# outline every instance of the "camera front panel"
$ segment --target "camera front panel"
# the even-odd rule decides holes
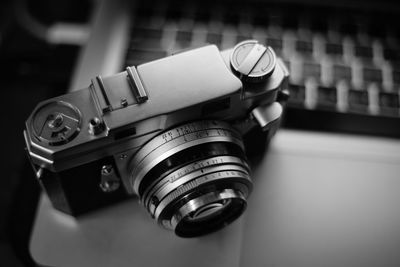
[[[78,216],[121,201],[129,198],[119,180],[114,179],[118,176],[117,169],[115,166],[113,157],[107,157],[79,166],[59,172],[52,172],[43,168],[43,172],[38,180],[46,192],[55,208],[66,213],[74,216]],[[111,168],[115,175],[111,181],[104,181],[104,167]],[[107,192],[107,186],[111,188]]]

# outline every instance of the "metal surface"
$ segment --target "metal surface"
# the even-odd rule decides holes
[[[131,184],[138,195],[138,191],[139,185],[147,172],[157,164],[168,157],[185,149],[210,142],[231,142],[236,144],[244,149],[240,135],[226,123],[215,121],[201,121],[183,125],[167,131],[154,138],[148,143],[141,148],[132,160],[130,164],[131,173],[130,178]]]
[[[143,103],[148,100],[148,96],[145,90],[137,72],[136,68],[132,67],[127,67],[126,69],[130,83],[134,92],[135,92],[135,96],[138,103]]]
[[[101,180],[99,185],[102,191],[106,193],[114,192],[116,190],[120,187],[120,180],[117,176],[113,167],[114,166],[108,165],[104,165],[101,170]]]
[[[173,216],[170,222],[171,227],[174,229],[182,220],[197,221],[206,221],[208,218],[218,216],[222,210],[227,208],[232,203],[231,201],[236,198],[245,201],[245,196],[239,191],[235,191],[230,189],[226,189],[221,192],[211,192],[191,200],[181,207]]]
[[[231,54],[230,61],[231,65],[235,72],[241,80],[248,82],[258,82],[264,80],[270,76],[275,69],[276,61],[276,55],[271,47],[266,47],[258,42],[257,40],[248,40],[240,43],[236,45]]]
[[[229,124],[219,121],[198,121],[178,126],[159,134],[141,148],[133,158],[130,164],[131,168],[131,183],[136,193],[153,218],[161,225],[169,229],[174,230],[179,221],[176,216],[179,208],[192,202],[192,197],[188,193],[199,191],[203,195],[214,194],[218,196],[218,185],[223,183],[227,191],[240,187],[244,203],[251,189],[251,183],[248,165],[244,156],[244,147],[239,133],[234,130]],[[207,151],[208,147],[205,144],[222,143],[232,144],[242,151],[242,158],[235,155],[227,155],[223,152],[218,150],[212,151]],[[199,152],[193,152],[177,160],[170,160],[180,153],[197,147]],[[150,173],[162,163],[160,162],[169,162],[162,169],[162,173]],[[228,208],[235,209],[236,201]],[[174,206],[178,201],[182,204]],[[223,200],[218,197],[215,201]],[[207,209],[202,206],[198,209]],[[203,223],[207,224],[205,217]],[[214,210],[218,211],[214,204]],[[208,212],[212,211],[211,207]]]
[[[103,123],[99,118],[95,117],[89,121],[88,129],[90,134],[93,135],[97,135],[101,133],[101,132],[105,130],[104,128],[105,128]]]
[[[154,211],[154,215],[155,219],[159,221],[164,227],[173,230],[177,226],[172,223],[174,219],[172,217],[162,218],[160,217],[161,213],[165,212],[166,207],[172,202],[180,198],[184,197],[187,193],[196,188],[202,185],[207,183],[218,182],[225,182],[229,182],[229,180],[239,178],[245,180],[249,183],[251,182],[249,175],[240,171],[231,170],[228,168],[224,170],[210,174],[204,175],[192,180],[190,183],[186,183],[179,188],[179,192],[173,192],[166,197],[162,200]],[[245,201],[248,196],[250,189],[246,192],[241,192]],[[169,212],[174,214],[177,211],[173,210]],[[211,191],[206,193],[216,193]]]
[[[153,214],[155,209],[155,205],[151,201],[151,196],[157,196],[158,199],[162,199],[165,195],[165,191],[166,193],[172,190],[167,187],[178,186],[204,174],[221,170],[217,168],[224,164],[232,164],[231,168],[238,170],[245,170],[249,173],[249,167],[247,163],[242,159],[237,157],[229,156],[217,156],[194,162],[184,166],[174,171],[166,176],[156,180],[153,184],[150,185],[148,190],[145,191],[141,197],[142,204]]]
[[[276,102],[267,107],[263,106],[260,106],[253,109],[251,113],[254,119],[256,120],[263,131],[267,131],[274,127],[274,124],[279,122],[280,119],[283,111],[283,108],[281,104],[277,102]]]

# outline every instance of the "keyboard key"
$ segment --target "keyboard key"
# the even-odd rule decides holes
[[[400,83],[400,70],[396,69],[398,70],[394,70],[392,73],[393,81],[394,84],[399,85]]]
[[[305,96],[305,87],[304,85],[300,85],[290,84],[289,86],[290,96],[288,102],[290,106],[299,106],[303,107],[304,106]]]
[[[296,51],[297,51],[303,54],[312,54],[313,52],[313,43],[311,42],[298,40],[296,43]]]
[[[382,83],[383,78],[382,74],[382,70],[380,69],[375,68],[371,67],[364,67],[363,70],[363,75],[364,81],[369,82],[374,82],[380,84]]]
[[[384,115],[397,116],[399,116],[400,107],[399,100],[399,94],[396,92],[379,92],[379,99],[380,113]]]
[[[143,40],[150,39],[159,40],[162,36],[163,32],[162,29],[157,29],[138,27],[136,27],[132,29],[131,36],[133,40]]]
[[[318,95],[317,108],[332,110],[336,110],[337,102],[337,92],[336,88],[332,87],[325,87],[319,86],[318,89]]]
[[[383,58],[389,61],[399,61],[400,59],[400,50],[397,50],[388,48],[384,48],[383,53]]]
[[[366,46],[356,45],[354,49],[355,56],[358,57],[368,59],[372,59],[373,55],[373,51],[372,47],[368,46]]]
[[[314,77],[317,81],[319,81],[321,77],[321,65],[317,63],[309,62],[305,62],[303,66],[303,78],[305,79],[310,77]]]
[[[162,58],[168,55],[166,51],[150,51],[134,49],[130,49],[128,52],[127,56],[126,65],[129,66],[134,66],[150,61]]]
[[[348,107],[349,111],[358,113],[362,113],[367,114],[368,112],[368,91],[364,90],[357,90],[351,89],[349,90],[348,101],[349,99]]]
[[[327,43],[325,49],[326,54],[329,55],[335,56],[339,56],[343,55],[343,45],[338,43]]]
[[[176,40],[176,42],[182,47],[186,47],[190,46],[192,38],[192,33],[188,31],[184,31],[181,30],[177,31]]]
[[[160,40],[152,39],[146,39],[144,40],[131,40],[130,47],[132,49],[150,51],[159,51],[164,49],[161,46]]]
[[[213,33],[208,33],[207,35],[206,42],[210,44],[214,44],[218,46],[219,47],[221,43],[222,39],[222,35],[221,34]]]
[[[159,50],[163,49],[161,47],[160,40],[162,37],[162,30],[147,29],[141,28],[137,28],[132,31],[131,35],[132,37],[130,41],[130,48],[133,48],[143,50]]]
[[[335,81],[345,80],[347,81],[351,81],[351,74],[352,72],[350,67],[345,65],[341,65],[335,64],[333,67],[333,76]]]

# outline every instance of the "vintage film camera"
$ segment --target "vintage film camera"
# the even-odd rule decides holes
[[[135,195],[156,221],[165,228],[173,230],[178,236],[187,237],[197,236],[214,231],[230,223],[243,213],[252,185],[247,155],[265,147],[266,142],[276,132],[283,109],[282,105],[287,97],[286,89],[288,72],[282,61],[275,54],[272,49],[251,39],[238,44],[234,48],[220,52],[216,46],[210,45],[180,53],[134,67],[128,67],[125,71],[109,77],[96,77],[87,88],[47,100],[38,105],[27,120],[24,135],[29,156],[39,181],[57,210],[76,216]]]

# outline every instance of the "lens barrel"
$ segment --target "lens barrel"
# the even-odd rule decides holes
[[[131,172],[131,184],[144,206],[155,220],[164,227],[175,231],[176,235],[184,237],[195,237],[215,231],[230,223],[242,214],[246,207],[246,199],[251,191],[252,185],[249,167],[245,155],[243,142],[240,134],[227,123],[220,121],[197,121],[175,127],[160,134],[144,145],[133,158],[130,164]]]

